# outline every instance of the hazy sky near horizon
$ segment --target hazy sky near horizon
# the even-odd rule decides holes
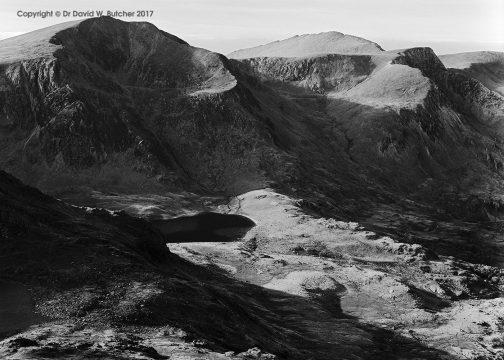
[[[504,0],[303,0],[143,0],[139,1],[123,0],[89,0],[85,1],[49,0],[42,2],[23,0],[3,0],[0,12],[0,38],[8,37],[58,23],[78,19],[78,17],[53,17],[34,19],[21,18],[16,15],[18,10],[27,11],[50,10],[56,11],[117,10],[153,10],[153,18],[122,18],[128,21],[150,21],[159,28],[182,38],[193,45],[226,54],[233,50],[262,44],[300,34],[336,31],[363,37],[376,42],[386,49],[393,49],[417,46],[430,46],[439,54],[483,50],[504,51]]]

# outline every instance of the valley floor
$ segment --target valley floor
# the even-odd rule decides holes
[[[479,265],[436,254],[421,245],[402,243],[366,230],[357,223],[345,222],[311,216],[301,209],[299,201],[266,189],[241,194],[224,205],[207,205],[216,212],[241,215],[251,218],[257,224],[242,239],[226,242],[189,242],[168,244],[169,249],[192,264],[217,276],[208,280],[210,298],[203,300],[192,297],[191,292],[183,294],[185,286],[194,287],[190,280],[170,280],[164,285],[155,277],[144,276],[143,283],[128,282],[125,286],[127,300],[134,309],[132,314],[142,313],[144,306],[157,306],[153,315],[181,311],[173,325],[129,325],[96,321],[106,311],[117,311],[106,307],[93,315],[81,315],[77,318],[67,317],[29,327],[17,334],[9,336],[0,342],[0,357],[9,359],[61,358],[204,359],[275,359],[269,350],[285,349],[284,353],[276,351],[277,358],[338,359],[500,359],[504,357],[504,299],[499,296],[501,285],[500,270],[487,265]],[[239,350],[239,342],[230,342],[228,349],[225,344],[231,330],[219,310],[247,318],[241,328],[258,346]],[[208,314],[211,325],[198,323],[198,314],[185,313],[182,302],[187,302],[187,306],[203,304],[209,309],[198,309]],[[180,282],[177,293],[170,295],[181,309],[152,301],[167,292],[176,281]],[[89,288],[81,297],[100,298],[96,289]],[[39,312],[45,312],[54,305],[36,301]],[[240,306],[250,306],[250,313],[241,313]],[[184,328],[184,315],[189,324]],[[219,303],[224,307],[212,310]],[[190,334],[195,328],[198,336]],[[205,339],[205,330],[211,340]]]
[[[268,190],[258,190],[236,197],[228,211],[252,217],[258,224],[241,242],[174,244],[170,245],[172,251],[194,262],[206,265],[214,265],[238,279],[307,299],[334,313],[393,331],[398,335],[417,340],[427,346],[442,350],[459,358],[490,358],[504,356],[502,339],[504,328],[504,300],[491,293],[501,281],[497,269],[460,261],[447,257],[440,257],[419,245],[399,243],[388,237],[381,237],[365,230],[356,223],[341,222],[330,219],[317,219],[305,214],[292,199]],[[337,334],[326,331],[323,337],[334,335],[337,342]],[[306,324],[306,328],[314,328],[313,324]],[[485,273],[493,276],[485,278]]]

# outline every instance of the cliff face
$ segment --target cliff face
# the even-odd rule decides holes
[[[448,194],[468,194],[485,197],[484,201],[500,203],[499,192],[503,157],[501,131],[504,109],[503,98],[476,80],[458,71],[447,69],[430,48],[414,48],[405,50],[385,52],[377,55],[324,55],[308,58],[257,58],[240,60],[245,68],[265,83],[306,108],[311,106],[311,111],[325,117],[334,135],[343,147],[337,155],[351,160],[350,172],[355,171],[392,190],[434,202]]]
[[[256,168],[257,157],[250,157],[250,151],[261,138],[258,134],[263,130],[240,103],[240,93],[235,89],[238,80],[230,73],[228,61],[220,55],[201,49],[192,48],[180,39],[160,31],[150,24],[138,23],[129,24],[107,18],[100,18],[73,24],[49,37],[35,40],[55,50],[41,57],[30,56],[26,59],[5,60],[2,66],[1,119],[2,166],[30,183],[51,190],[64,183],[135,186],[141,181],[148,184],[155,176],[167,185],[175,186],[183,183],[190,187],[220,191],[237,180],[235,172],[247,172],[247,168]],[[208,163],[221,156],[217,170]],[[126,174],[133,179],[130,183],[124,178]]]
[[[321,56],[302,58],[290,58],[280,57],[276,58],[262,57],[245,59],[241,60],[254,75],[265,81],[269,81],[287,83],[311,90],[317,93],[322,93],[329,90],[336,89],[341,91],[349,89],[356,85],[368,76],[376,65],[374,64],[370,55],[351,55],[329,54]]]
[[[362,55],[329,54],[298,58],[255,58],[236,61],[208,51],[191,47],[183,41],[146,23],[126,23],[109,18],[99,18],[64,25],[27,35],[3,49],[0,77],[0,166],[27,182],[53,192],[77,185],[136,193],[177,189],[233,194],[269,185],[291,192],[300,192],[340,214],[354,214],[383,197],[411,195],[423,200],[427,194],[434,200],[442,194],[483,197],[482,203],[500,203],[491,192],[499,187],[503,157],[501,149],[502,96],[462,72],[447,69],[430,48],[419,48]]]

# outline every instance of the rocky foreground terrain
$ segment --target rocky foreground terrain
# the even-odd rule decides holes
[[[429,47],[387,51],[371,41],[335,32],[305,35],[223,55],[196,48],[148,23],[129,23],[105,17],[64,24],[0,41],[0,169],[0,219],[0,357],[8,359],[163,359],[504,359],[503,247],[502,234],[504,79],[503,54],[485,52],[437,56]]]

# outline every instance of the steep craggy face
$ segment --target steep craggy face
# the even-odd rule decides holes
[[[85,21],[77,26],[66,29],[52,36],[51,43],[62,44],[62,49],[54,56],[66,64],[69,73],[78,70],[80,75],[92,82],[96,81],[88,71],[100,71],[121,85],[154,89],[179,89],[182,91],[205,90],[204,84],[219,80],[224,84],[229,81],[229,86],[233,85],[234,78],[225,68],[219,55],[202,49],[193,48],[181,39],[161,31],[149,23],[127,23],[105,18],[101,18],[93,21]],[[217,79],[219,74],[223,79]]]
[[[474,79],[452,70],[447,70],[430,48],[415,48],[369,55],[321,55],[292,58],[253,58],[241,60],[249,72],[280,93],[325,119],[325,125],[342,148],[336,149],[334,156],[344,157],[351,162],[349,173],[358,173],[370,183],[379,184],[384,189],[430,202],[451,203],[450,197],[480,197],[481,202],[500,203],[501,199],[491,194],[499,191],[503,159],[501,131],[504,115],[504,99]]]
[[[4,167],[29,182],[51,190],[53,181],[85,183],[77,177],[85,177],[89,182],[101,177],[102,184],[130,186],[121,179],[126,173],[133,178],[162,178],[169,187],[182,182],[194,187],[220,190],[237,180],[224,172],[247,171],[248,163],[258,160],[249,158],[256,130],[244,108],[239,104],[238,95],[229,93],[238,82],[228,69],[228,61],[220,55],[201,49],[193,48],[174,36],[165,33],[146,23],[125,23],[105,18],[100,18],[78,23],[41,40],[55,51],[44,56],[19,60],[3,65],[1,136]],[[208,170],[209,179],[202,179],[200,174],[210,160],[219,156],[230,159],[216,164],[216,171]],[[229,139],[227,143],[219,142],[224,137]],[[256,177],[261,177],[256,168]],[[36,180],[31,176],[37,172]]]
[[[272,184],[288,191],[302,192],[340,213],[358,212],[357,199],[407,194],[432,201],[444,194],[481,197],[482,203],[495,201],[487,192],[498,187],[503,158],[500,148],[503,98],[462,73],[446,69],[431,49],[422,48],[386,52],[377,46],[373,52],[355,55],[333,54],[313,55],[312,51],[321,51],[305,37],[289,39],[288,45],[301,52],[311,50],[304,57],[290,58],[264,57],[236,61],[193,46],[146,23],[127,23],[108,18],[97,18],[26,36],[24,43],[34,49],[46,47],[45,51],[27,53],[7,44],[3,59],[0,98],[0,141],[3,167],[29,183],[50,191],[76,185],[134,193],[172,188],[211,192],[238,193]],[[374,43],[338,36],[335,41],[344,45],[351,41],[370,46]],[[273,43],[268,49],[285,44]]]

